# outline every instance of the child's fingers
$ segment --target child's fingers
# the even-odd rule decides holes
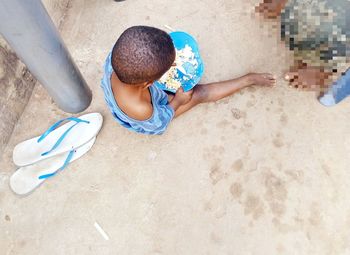
[[[177,91],[176,93],[178,94],[182,94],[188,96],[192,96],[193,92],[193,90],[190,90],[185,92],[183,88],[184,87],[180,87]]]
[[[184,93],[184,91],[183,87],[179,87],[181,88],[177,88],[179,89],[175,92],[178,93],[181,94],[179,93]]]
[[[181,87],[182,91],[181,92],[186,95],[190,95],[193,94],[193,89],[187,91],[183,91],[185,90]]]
[[[193,90],[188,90],[190,91],[185,92],[186,94],[191,95],[193,94]]]

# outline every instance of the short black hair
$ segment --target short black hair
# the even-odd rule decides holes
[[[172,65],[175,59],[175,49],[171,37],[165,32],[157,28],[145,26],[133,26],[124,31],[115,44],[112,53],[112,66],[115,73],[122,82],[128,84],[139,84],[145,82],[151,82],[160,78]]]

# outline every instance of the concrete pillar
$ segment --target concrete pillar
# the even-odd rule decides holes
[[[74,63],[61,38],[56,28],[40,0],[0,0],[0,32],[11,47],[25,64],[30,71],[36,78],[46,89],[55,102],[62,110],[72,113],[77,113],[83,111],[90,105],[92,97],[91,91],[88,87],[80,72]]]

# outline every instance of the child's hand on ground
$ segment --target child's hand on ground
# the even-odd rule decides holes
[[[248,86],[256,85],[259,86],[268,86],[270,87],[275,85],[276,83],[276,79],[274,76],[274,75],[267,73],[250,73],[246,75],[248,82],[247,81]]]

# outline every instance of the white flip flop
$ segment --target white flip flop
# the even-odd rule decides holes
[[[96,136],[102,126],[103,118],[100,113],[91,113],[83,115],[78,118],[72,117],[61,120],[52,125],[42,136],[33,138],[29,140],[22,142],[15,147],[13,153],[13,162],[18,166],[26,166],[56,155],[70,151],[86,143]],[[61,126],[59,125],[68,120],[69,122]]]
[[[35,164],[19,168],[10,178],[10,186],[13,191],[14,192],[19,195],[25,195],[31,192],[40,185],[47,179],[54,176],[60,171],[64,170],[68,165],[70,163],[79,158],[89,151],[93,145],[96,139],[96,136],[87,143],[78,148],[72,150],[66,153],[62,153],[56,156],[48,158],[39,162]]]

